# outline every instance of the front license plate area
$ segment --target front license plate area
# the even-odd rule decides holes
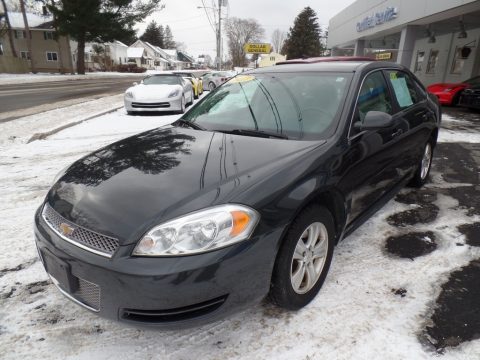
[[[71,275],[71,270],[69,265],[65,262],[59,259],[54,257],[48,250],[42,250],[42,256],[44,260],[44,265],[48,274],[52,276],[59,284],[62,289],[70,293],[74,293],[78,288],[78,279]]]

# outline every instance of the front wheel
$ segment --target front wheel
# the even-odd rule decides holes
[[[410,182],[409,185],[413,187],[419,188],[423,186],[426,182],[428,178],[430,172],[433,155],[433,146],[430,140],[425,146],[422,158],[418,166],[414,176]]]
[[[270,292],[270,299],[278,306],[291,310],[297,310],[305,306],[314,299],[324,282],[328,272],[333,255],[335,234],[333,217],[327,209],[318,205],[311,205],[303,210],[292,223],[279,250],[273,271]]]
[[[208,87],[211,92],[212,91],[213,91],[216,87],[215,83],[211,82],[208,84]]]
[[[186,102],[184,94],[181,99],[181,107],[179,111],[177,112],[180,114],[181,114],[185,113],[186,107]]]

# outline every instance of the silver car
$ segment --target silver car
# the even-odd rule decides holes
[[[219,72],[212,72],[205,74],[202,76],[203,88],[205,90],[213,90],[227,81],[232,77],[235,76],[235,72],[227,71],[223,71]]]
[[[193,103],[194,96],[192,84],[187,80],[178,75],[172,74],[156,74],[147,77],[142,80],[140,84],[134,83],[134,86],[127,89],[124,98],[125,107],[128,114],[132,114],[137,111],[152,111],[156,112],[165,111],[171,112],[184,113],[187,105]]]

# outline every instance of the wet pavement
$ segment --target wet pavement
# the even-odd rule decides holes
[[[439,143],[435,151],[432,173],[440,176],[444,184],[438,187],[434,180],[423,190],[405,190],[396,196],[395,201],[413,206],[413,209],[393,214],[386,219],[389,224],[406,230],[398,235],[387,238],[385,244],[386,251],[392,255],[413,260],[420,256],[426,256],[437,249],[436,231],[420,232],[415,231],[415,225],[431,223],[436,219],[441,209],[435,203],[440,196],[451,197],[458,202],[457,208],[463,210],[472,222],[457,226],[457,230],[464,235],[465,243],[460,241],[455,245],[460,246],[480,247],[480,222],[474,220],[480,213],[480,188],[479,184],[480,166],[480,143]],[[448,347],[455,347],[465,342],[480,338],[480,258],[449,274],[447,282],[439,285],[439,290],[427,322],[419,338],[421,342],[441,353]],[[480,132],[480,113],[471,113],[458,109],[444,109],[444,113],[460,121],[449,121],[441,126],[453,131]],[[406,296],[406,289],[392,289],[395,295]]]

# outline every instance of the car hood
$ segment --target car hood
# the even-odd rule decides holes
[[[65,218],[79,225],[106,235],[117,237],[122,245],[135,242],[150,228],[169,219],[206,207],[228,202],[259,181],[263,181],[282,168],[323,143],[318,141],[314,142],[250,137],[176,127],[167,127],[153,130],[125,139],[101,149],[75,162],[50,190],[46,201]]]
[[[135,100],[155,100],[161,98],[167,98],[173,90],[178,89],[182,90],[180,85],[145,85],[141,84],[129,89],[133,92]]]

